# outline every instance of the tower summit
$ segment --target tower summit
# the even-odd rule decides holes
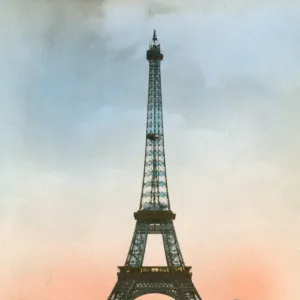
[[[171,211],[167,181],[164,142],[163,117],[160,64],[163,58],[157,38],[156,32],[154,29],[153,37],[146,55],[149,65],[149,78],[146,133],[145,155],[142,190],[141,195],[139,209],[134,215],[136,222],[136,226],[126,260],[124,266],[119,267],[118,280],[109,297],[108,300],[132,300],[143,295],[153,293],[159,293],[167,295],[178,300],[201,300],[201,299],[191,279],[192,275],[190,271],[191,267],[185,266],[183,258],[177,238],[173,221],[176,215]],[[167,266],[143,266],[145,252],[148,234],[161,234],[163,241]]]

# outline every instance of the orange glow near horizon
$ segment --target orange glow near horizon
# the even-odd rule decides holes
[[[92,300],[107,299],[118,277],[111,272],[105,272],[110,269],[108,266],[102,267],[99,263],[95,264],[80,258],[73,258],[74,262],[65,260],[58,263],[45,265],[35,270],[19,272],[18,276],[14,276],[14,281],[10,282],[10,293],[6,295],[6,299],[39,300],[41,299],[58,300],[78,300],[87,299]],[[225,255],[210,258],[211,263],[207,262],[202,269],[204,275],[193,280],[201,297],[210,300],[222,300],[226,299],[231,300],[235,298],[246,300],[270,300],[279,298],[277,294],[281,292],[278,280],[278,271],[270,263],[266,262],[264,255],[255,255],[255,259],[247,256],[246,252],[241,250],[234,253],[231,257]],[[168,297],[162,295],[152,294],[139,297],[142,299],[159,299]],[[114,267],[112,262],[111,270]]]
[[[280,276],[280,266],[276,263],[276,259],[274,253],[269,253],[252,248],[253,252],[246,249],[235,250],[230,256],[223,255],[216,258],[218,260],[213,264],[214,272],[208,273],[201,285],[203,287],[201,296],[205,299],[222,300],[226,299],[259,300],[264,300],[281,299],[279,295],[283,292],[281,284],[279,280]]]
[[[105,278],[105,272],[100,264],[92,264],[84,261],[66,262],[50,265],[32,271],[23,272],[14,277],[14,281],[10,283],[8,299],[36,300],[45,299],[65,300],[68,299],[76,300],[85,299],[103,299],[107,296],[107,292],[112,286],[115,278]]]

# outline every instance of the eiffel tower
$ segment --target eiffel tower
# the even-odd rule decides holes
[[[199,295],[192,281],[191,267],[185,265],[176,234],[173,222],[176,215],[171,211],[167,181],[164,144],[161,80],[160,64],[163,59],[163,55],[160,50],[160,45],[157,40],[156,31],[154,30],[152,41],[146,53],[147,60],[149,61],[149,75],[148,98],[147,121],[145,154],[143,180],[139,210],[133,214],[136,221],[136,225],[129,251],[124,266],[119,267],[118,280],[111,293],[108,300],[132,300],[144,295],[153,293],[164,294],[176,300],[201,300]],[[167,266],[143,266],[147,238],[148,234],[161,234],[163,240]]]

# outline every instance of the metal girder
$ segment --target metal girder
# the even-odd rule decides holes
[[[141,267],[142,265],[145,253],[146,245],[147,240],[149,223],[145,222],[137,221],[136,226],[132,240],[127,258],[125,264],[125,266],[136,267]]]
[[[173,267],[184,266],[184,262],[179,245],[174,226],[172,219],[161,223],[165,225],[162,227],[162,231],[164,246],[167,262],[169,267]]]

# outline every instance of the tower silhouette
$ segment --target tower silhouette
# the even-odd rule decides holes
[[[163,58],[157,38],[155,29],[154,31],[152,41],[146,56],[149,63],[149,75],[148,98],[147,120],[145,154],[143,180],[139,210],[133,214],[136,221],[136,225],[128,254],[124,266],[119,267],[118,280],[111,293],[108,300],[132,300],[145,294],[156,293],[164,294],[178,300],[201,300],[201,299],[191,279],[192,275],[190,271],[191,267],[185,265],[176,234],[173,222],[176,216],[171,210],[168,190],[165,157],[163,123],[163,118],[160,65]],[[162,236],[167,264],[165,267],[157,266],[143,266],[146,245],[148,234],[161,234]]]

